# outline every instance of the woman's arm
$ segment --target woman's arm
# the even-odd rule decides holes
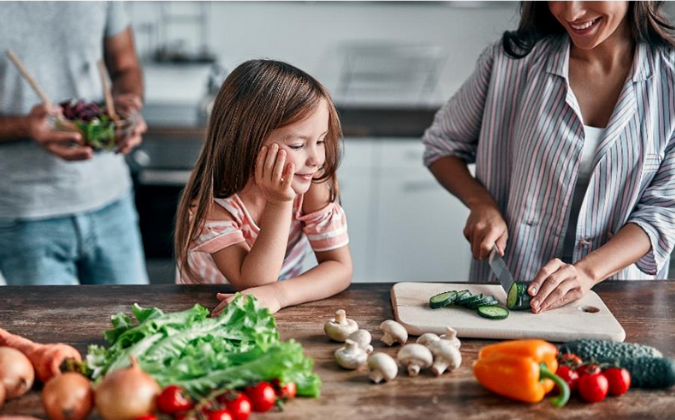
[[[636,262],[651,250],[651,243],[649,237],[643,229],[636,224],[628,223],[611,239],[604,245],[574,264],[567,264],[557,259],[552,260],[541,269],[527,290],[533,297],[531,304],[533,312],[537,313],[556,308],[581,298],[594,286]]]

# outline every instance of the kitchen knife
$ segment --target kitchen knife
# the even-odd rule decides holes
[[[489,264],[500,283],[508,295],[510,289],[514,281],[513,277],[506,265],[503,258],[500,256],[499,251],[496,245],[493,245],[493,248],[489,255]]]

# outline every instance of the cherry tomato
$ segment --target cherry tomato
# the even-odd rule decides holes
[[[565,381],[566,381],[570,388],[570,392],[575,392],[579,378],[579,374],[569,366],[565,365],[560,365],[555,373],[560,377]]]
[[[174,420],[185,420],[186,416],[187,416],[187,412],[178,412],[173,415]]]
[[[607,379],[609,383],[609,393],[616,396],[621,395],[628,391],[630,387],[631,383],[631,378],[630,373],[625,369],[616,367],[612,367],[605,370],[603,374]]]
[[[606,377],[601,373],[590,373],[581,376],[578,381],[578,389],[581,396],[585,401],[593,403],[601,401],[605,398],[608,392],[609,383]]]
[[[244,391],[249,398],[254,412],[268,412],[274,405],[276,403],[277,397],[273,387],[267,382],[260,382],[252,387],[247,387]]]
[[[252,405],[250,400],[244,393],[239,393],[231,399],[227,399],[225,403],[227,410],[231,413],[234,420],[247,420],[251,413],[252,409]]]
[[[191,409],[193,404],[189,396],[186,395],[183,389],[179,386],[174,385],[170,385],[163,389],[156,402],[159,411],[166,414],[172,414]]]
[[[592,374],[600,373],[601,371],[600,366],[594,363],[587,363],[589,364],[584,364],[577,368],[576,371],[578,374],[580,378],[585,375]]]
[[[230,412],[226,409],[223,409],[211,412],[208,416],[208,420],[233,420],[233,418]]]
[[[145,414],[147,415],[140,416],[135,418],[135,420],[157,420],[157,416],[154,414]]]
[[[297,390],[297,385],[293,382],[289,382],[285,385],[281,385],[279,378],[272,380],[271,383],[275,390],[276,394],[279,398],[286,399],[292,399],[296,396]]]
[[[582,365],[583,365],[583,363],[582,359],[578,356],[574,354],[570,353],[565,353],[563,354],[559,354],[558,357],[559,363],[562,365],[567,365],[572,367],[575,369]]]

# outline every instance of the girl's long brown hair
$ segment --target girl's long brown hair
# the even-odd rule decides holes
[[[242,190],[254,172],[256,159],[265,141],[273,130],[302,120],[310,115],[324,101],[329,109],[329,128],[325,140],[326,160],[322,168],[323,176],[313,182],[328,182],[331,190],[331,201],[335,201],[339,194],[336,173],[340,158],[342,131],[335,106],[326,88],[312,76],[289,64],[271,60],[251,60],[240,65],[227,77],[216,97],[207,130],[205,144],[184,190],[177,210],[174,244],[179,274],[197,282],[201,281],[189,264],[189,249],[203,227],[208,212],[215,198],[226,198]]]
[[[512,58],[519,59],[528,55],[534,47],[536,43],[546,36],[565,33],[565,29],[550,12],[548,2],[522,1],[520,5],[520,11],[521,19],[517,30],[505,32],[502,37],[502,46],[506,54]],[[631,1],[628,8],[627,17],[633,35],[637,41],[641,41],[653,45],[669,48],[675,48],[675,38],[673,34],[675,29],[666,17],[660,14],[664,1]]]

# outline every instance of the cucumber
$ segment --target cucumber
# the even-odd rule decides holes
[[[482,317],[494,320],[499,320],[507,318],[509,314],[509,310],[503,307],[499,306],[478,306],[477,311],[478,315]]]
[[[498,302],[493,296],[483,296],[479,301],[473,302],[466,306],[470,309],[476,309],[480,306],[493,306],[499,303]]]
[[[471,309],[471,305],[482,301],[483,297],[483,296],[482,292],[481,294],[471,296],[471,297],[462,301],[459,305],[469,309]]]
[[[662,357],[662,353],[658,350],[652,347],[643,345],[636,343],[624,343],[601,340],[584,339],[564,343],[559,349],[561,353],[572,353],[580,357],[585,361],[604,359],[627,358],[658,358]]]
[[[600,359],[599,363],[607,363],[619,366],[628,370],[631,377],[631,387],[647,389],[667,389],[675,385],[675,363],[674,359],[653,357],[640,357],[636,358]]]
[[[466,290],[465,293],[464,293],[455,300],[454,304],[457,305],[463,305],[463,302],[473,297],[473,296],[470,291]]]
[[[529,284],[525,282],[514,282],[511,286],[508,292],[507,301],[507,305],[508,309],[515,310],[526,310],[531,309],[530,302],[531,298],[527,292],[527,288]]]
[[[457,291],[448,291],[432,296],[429,301],[430,306],[432,309],[436,309],[444,307],[452,304],[457,297]]]

